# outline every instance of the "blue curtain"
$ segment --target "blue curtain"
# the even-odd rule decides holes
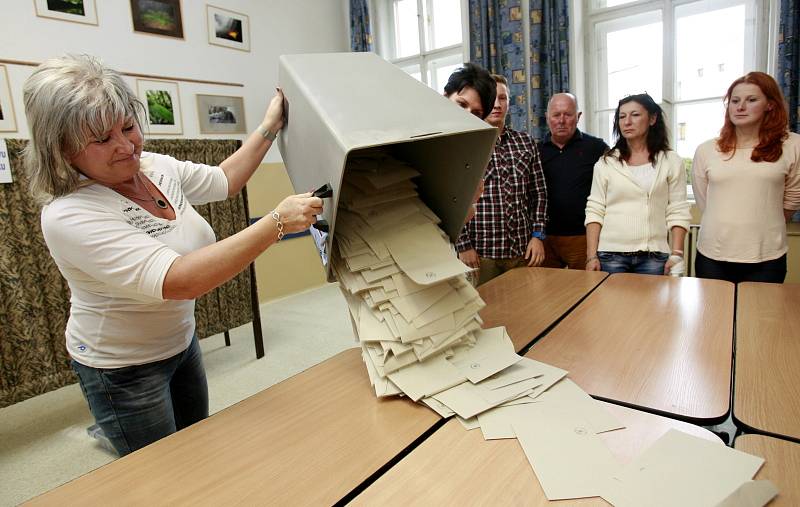
[[[350,15],[351,37],[351,50],[355,52],[368,52],[374,50],[370,21],[368,0],[350,0]]]
[[[569,53],[568,30],[569,25],[568,0],[530,0],[530,64],[531,74],[530,83],[531,91],[529,132],[535,139],[542,139],[547,131],[546,120],[546,109],[548,101],[553,94],[569,90]]]
[[[800,0],[781,0],[778,43],[778,82],[781,87],[789,106],[789,129],[795,132],[800,132]]]
[[[507,122],[512,129],[528,132],[528,113],[527,100],[528,94],[524,51],[521,0],[469,0],[470,48],[472,62],[482,66],[491,72],[505,76],[509,84],[509,112]]]
[[[568,0],[529,0],[530,41],[527,56],[523,39],[523,13],[520,0],[469,0],[470,48],[472,61],[495,73],[504,75],[509,82],[510,102],[508,123],[513,129],[527,132],[537,139],[542,139],[546,131],[545,115],[547,102],[552,94],[569,90],[568,45]],[[526,58],[530,58],[530,75],[526,71]]]

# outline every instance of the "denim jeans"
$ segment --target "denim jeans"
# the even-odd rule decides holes
[[[180,353],[167,359],[145,364],[119,368],[103,369],[89,367],[72,360],[71,365],[78,376],[82,390],[95,420],[121,457],[203,419],[208,417],[208,388],[199,345],[196,335],[187,349]]]
[[[664,275],[664,267],[669,257],[669,253],[655,252],[635,252],[631,253],[611,252],[604,252],[598,251],[597,255],[601,266],[601,270],[610,273],[630,273],[660,275]]]

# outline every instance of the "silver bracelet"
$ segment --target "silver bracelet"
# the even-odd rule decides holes
[[[586,260],[585,264],[587,264],[592,261],[598,259],[598,257],[599,256],[595,255],[591,257],[590,257]]]
[[[270,141],[274,141],[275,140],[277,136],[277,132],[272,132],[268,130],[261,125],[259,125],[256,130],[256,132],[260,134],[263,138]]]
[[[277,229],[277,241],[281,241],[284,236],[284,226],[281,220],[280,214],[275,210],[274,210],[269,214],[276,223]]]

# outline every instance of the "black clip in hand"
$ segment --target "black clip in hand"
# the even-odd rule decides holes
[[[324,185],[315,190],[312,194],[314,197],[318,197],[323,199],[328,198],[333,196],[333,190],[329,183],[325,183]],[[329,224],[324,220],[317,220],[312,226],[321,232],[329,233]]]

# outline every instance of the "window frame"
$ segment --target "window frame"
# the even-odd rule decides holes
[[[433,40],[433,28],[435,21],[433,17],[432,0],[416,0],[419,44],[420,53],[401,57],[396,57],[396,28],[394,6],[394,0],[375,0],[374,4],[379,28],[376,47],[376,51],[385,59],[401,68],[405,68],[415,65],[419,68],[421,82],[441,92],[445,83],[436,83],[436,62],[447,58],[458,59],[459,65],[468,60],[469,52],[468,0],[460,0],[462,39],[461,43],[434,49],[427,49],[427,40]],[[426,23],[426,16],[430,19]]]
[[[678,106],[701,103],[708,103],[723,99],[725,90],[720,90],[720,95],[680,100],[675,99],[677,52],[675,36],[676,8],[710,0],[639,0],[611,7],[597,7],[598,0],[578,0],[579,7],[584,13],[579,23],[586,28],[584,33],[585,41],[582,53],[588,77],[585,87],[585,121],[588,131],[605,138],[609,142],[613,142],[611,131],[606,138],[606,128],[601,124],[606,114],[612,114],[615,109],[611,104],[601,109],[602,101],[599,94],[607,86],[603,72],[602,63],[598,59],[598,24],[618,20],[641,14],[660,12],[662,27],[662,96],[660,104],[666,115],[671,135],[670,139],[673,149],[677,149],[678,139],[678,124],[675,112]],[[755,24],[753,36],[756,44],[754,68],[747,70],[760,70],[774,75],[777,31],[778,0],[753,0],[755,7],[754,16]],[[712,1],[718,7],[728,6],[723,0]],[[588,83],[598,83],[594,88]]]

